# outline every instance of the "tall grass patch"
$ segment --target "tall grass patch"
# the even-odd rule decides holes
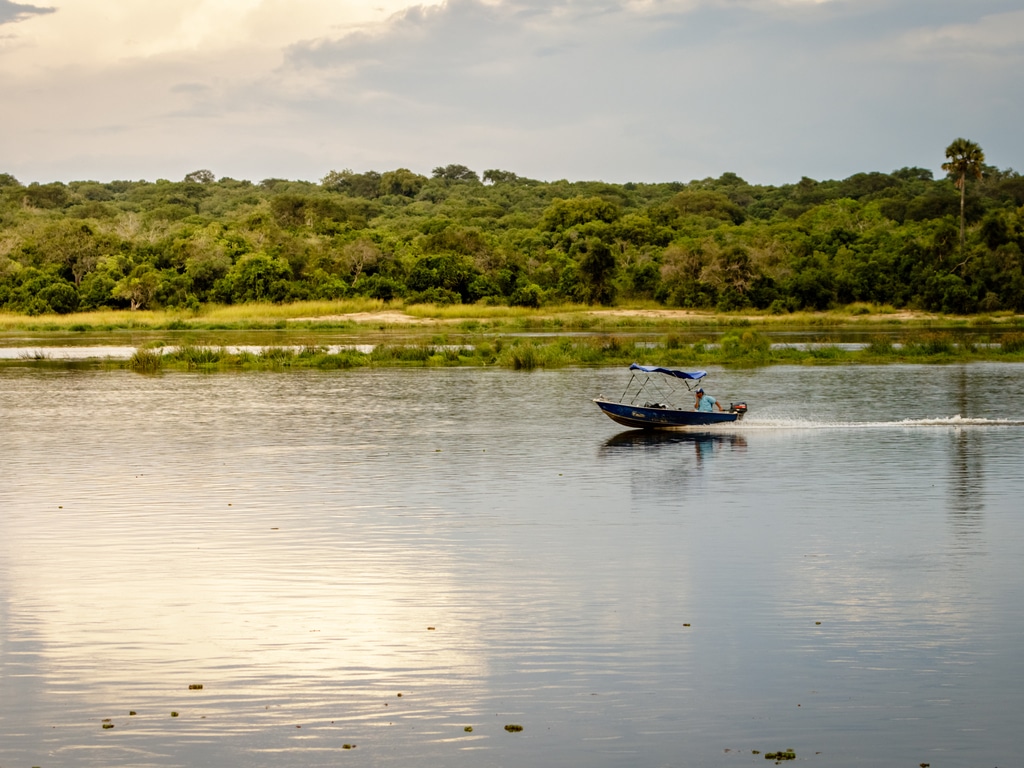
[[[722,337],[720,344],[722,357],[725,362],[754,363],[768,363],[771,359],[771,345],[768,338],[754,331],[746,331],[741,334],[729,333]]]
[[[168,359],[186,364],[189,369],[219,365],[228,355],[223,348],[218,348],[202,346],[183,345],[168,355]]]
[[[1008,354],[1019,354],[1024,352],[1024,333],[1010,333],[1004,335],[1000,341],[1000,348],[1003,353]]]
[[[142,348],[138,348],[129,360],[129,366],[133,371],[150,374],[160,372],[163,362],[163,356],[161,351],[157,350]]]
[[[909,340],[904,344],[904,348],[908,355],[917,356],[951,356],[956,353],[957,348],[951,335],[944,333],[926,333]]]

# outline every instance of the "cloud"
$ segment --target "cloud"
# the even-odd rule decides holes
[[[904,36],[902,41],[908,51],[915,55],[944,58],[949,57],[1003,58],[1008,53],[1019,59],[1024,53],[1024,10],[987,15],[967,23],[959,23],[915,29]]]
[[[523,165],[512,170],[541,175],[586,175],[587,166],[618,178],[689,178],[731,170],[779,179],[796,173],[839,174],[922,163],[920,131],[934,132],[946,122],[940,97],[946,85],[908,60],[904,42],[928,28],[921,2],[776,2],[772,0],[614,3],[453,0],[432,9],[409,9],[374,31],[292,45],[282,72],[299,107],[346,124],[356,113],[400,145],[402,131],[434,136],[438,152],[504,156]],[[986,23],[942,0],[928,0],[943,11],[929,18],[969,17],[962,26]],[[949,73],[948,54],[931,63],[955,82],[970,76]],[[996,84],[988,83],[974,86],[983,99]],[[898,148],[900,152],[869,148],[867,141]],[[1005,74],[998,78],[1018,92],[1021,88]]]
[[[34,15],[54,13],[55,9],[51,7],[42,7],[26,4],[16,3],[9,0],[0,0],[0,25],[15,22],[21,21]]]
[[[1006,0],[640,0],[450,0],[439,4],[404,7],[401,0],[337,3],[332,0],[151,0],[143,7],[117,0],[56,1],[61,12],[17,26],[25,45],[0,57],[0,100],[19,106],[19,120],[0,124],[0,147],[19,146],[5,161],[19,179],[179,177],[198,166],[240,178],[318,178],[331,168],[387,170],[403,166],[426,173],[439,164],[464,163],[475,169],[502,168],[537,178],[603,178],[610,181],[685,180],[732,171],[757,182],[782,183],[806,175],[824,179],[914,164],[937,169],[945,146],[959,134],[980,141],[992,163],[1024,166],[1014,127],[1024,119],[1024,93],[1018,77],[1022,13],[1006,13]]]

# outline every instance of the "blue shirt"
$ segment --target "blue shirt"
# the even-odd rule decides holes
[[[716,399],[706,394],[701,396],[697,410],[701,412],[712,412],[716,403]]]

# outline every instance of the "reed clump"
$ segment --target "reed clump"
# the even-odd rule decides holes
[[[826,344],[824,345],[811,347],[808,352],[813,360],[819,362],[844,362],[846,358],[846,351],[834,344]]]
[[[751,364],[766,363],[771,360],[772,351],[769,339],[755,331],[745,331],[741,334],[729,333],[722,337],[720,344],[720,353],[725,362],[739,362]]]
[[[163,355],[161,351],[152,349],[142,348],[138,348],[129,360],[129,366],[133,371],[150,374],[159,372],[163,364]]]
[[[267,347],[260,350],[256,357],[259,362],[265,363],[272,367],[279,367],[290,366],[298,355],[294,350],[282,347]]]
[[[874,357],[891,357],[894,353],[894,347],[891,340],[882,336],[876,336],[869,341],[868,345],[864,351],[868,355]]]
[[[1024,333],[1010,333],[1003,336],[1000,342],[1000,348],[1003,353],[1010,354],[1018,354],[1024,351]]]
[[[188,345],[183,345],[168,354],[168,361],[180,362],[190,369],[215,366],[223,361],[227,354],[222,348]]]
[[[505,349],[498,357],[498,364],[504,367],[508,367],[514,370],[533,370],[538,367],[540,356],[533,341],[520,344],[514,344]]]

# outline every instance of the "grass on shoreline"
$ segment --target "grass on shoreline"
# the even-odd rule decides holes
[[[778,315],[677,310],[650,303],[638,302],[611,308],[576,305],[550,306],[538,309],[505,306],[409,304],[368,299],[353,299],[337,301],[309,301],[284,304],[205,305],[195,312],[164,310],[106,310],[59,315],[30,316],[0,312],[0,331],[57,332],[90,332],[120,330],[253,330],[276,329],[314,330],[318,329],[375,330],[408,326],[447,328],[456,327],[465,332],[493,333],[519,330],[612,331],[630,328],[743,328],[766,329],[792,327],[830,328],[876,326],[891,327],[1024,327],[1024,316],[1002,313],[973,316],[940,316],[917,312],[898,312],[891,307],[859,304],[825,312],[802,312]]]
[[[177,331],[286,329],[301,332],[296,345],[261,348],[257,351],[233,351],[199,334],[186,334],[187,344],[156,336],[127,360],[50,361],[45,354],[6,363],[88,368],[125,368],[145,373],[175,370],[229,371],[429,366],[494,366],[517,370],[574,366],[625,365],[635,361],[671,367],[854,364],[973,362],[983,360],[1024,362],[1024,317],[1009,314],[946,318],[857,304],[829,312],[772,316],[702,313],[638,304],[610,309],[573,305],[539,309],[467,305],[441,307],[360,300],[307,302],[284,305],[257,304],[203,307],[196,315],[158,311],[80,313],[76,315],[32,317],[0,313],[0,332],[93,333],[112,330]],[[866,333],[871,342],[861,350],[828,343],[799,348],[771,345],[772,332],[799,328],[840,334],[851,329]],[[374,345],[370,352],[353,349],[334,350],[316,343],[316,331],[344,329],[347,336],[358,338],[386,330],[416,331],[425,341]],[[550,331],[548,338],[516,338],[516,332]],[[638,330],[653,341],[638,343],[633,337]],[[447,342],[447,333],[458,334],[460,343]],[[587,331],[590,336],[572,336],[573,331]],[[969,341],[960,330],[972,331]]]
[[[468,346],[428,343],[409,345],[378,345],[368,352],[352,349],[335,350],[313,345],[299,348],[267,347],[256,352],[187,345],[166,350],[158,348],[139,348],[129,361],[103,361],[103,367],[126,368],[145,374],[165,371],[330,370],[375,367],[496,367],[524,371],[575,366],[614,366],[640,362],[693,369],[711,366],[823,365],[834,364],[950,363],[986,361],[1024,362],[1024,333],[1005,334],[1001,343],[981,346],[956,340],[946,333],[915,333],[895,345],[889,338],[877,337],[861,349],[850,349],[828,343],[806,347],[774,347],[766,337],[753,331],[727,334],[717,344],[704,341],[688,344],[670,335],[654,346],[639,346],[631,339],[615,338],[493,339]]]

